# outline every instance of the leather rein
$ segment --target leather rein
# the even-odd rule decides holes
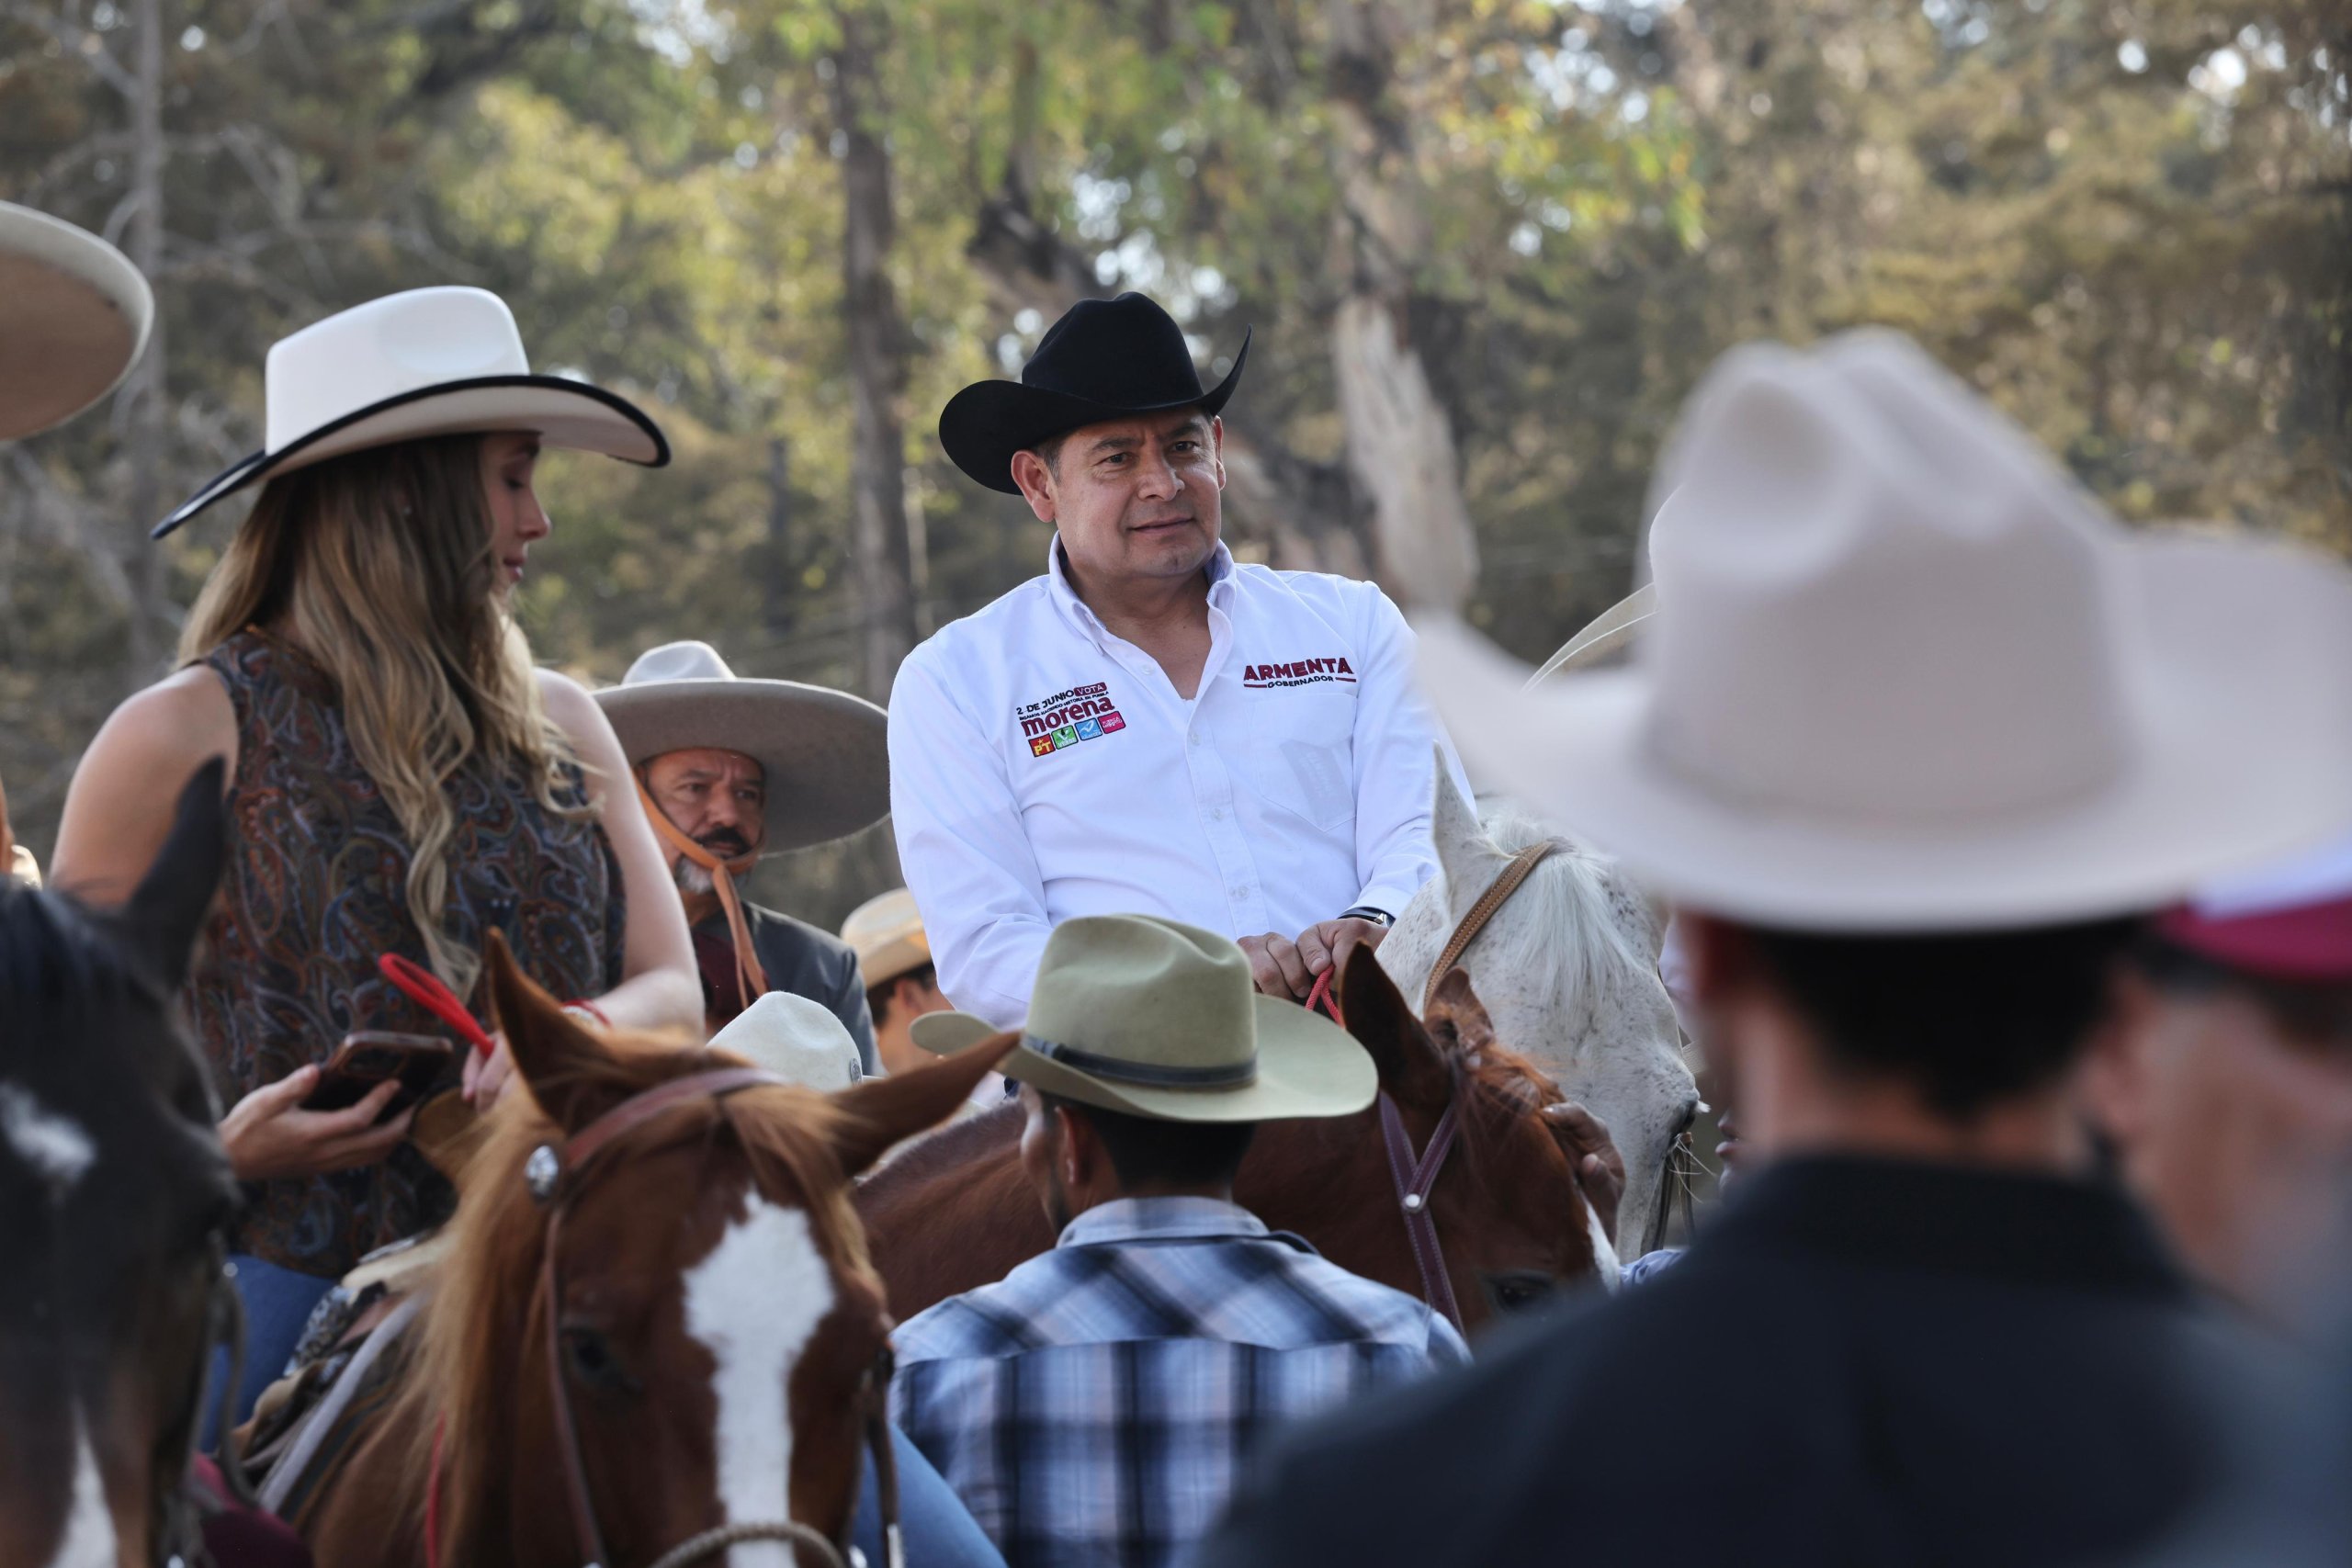
[[[1406,1234],[1421,1279],[1424,1301],[1462,1332],[1467,1332],[1443,1258],[1430,1206],[1432,1190],[1457,1140],[1459,1130],[1459,1098],[1448,1102],[1423,1149],[1416,1152],[1393,1098],[1384,1089],[1378,1096],[1378,1111],[1386,1155]],[[1419,1011],[1425,1017],[1442,978],[1455,966],[1468,947],[1544,859],[1566,846],[1564,840],[1547,839],[1519,851],[1456,925],[1430,972]],[[1327,970],[1307,1000],[1311,1010],[1319,1004],[1336,1021],[1340,1021],[1338,1005],[1329,987],[1333,970]]]
[[[542,1144],[529,1155],[523,1171],[529,1192],[548,1213],[539,1277],[548,1382],[557,1420],[559,1447],[574,1533],[584,1568],[608,1568],[611,1562],[597,1518],[562,1354],[560,1246],[564,1219],[597,1156],[623,1134],[680,1104],[788,1081],[756,1067],[729,1067],[692,1074],[654,1087],[619,1103],[560,1144]],[[816,1552],[830,1568],[863,1568],[864,1554],[843,1538],[838,1541],[798,1521],[786,1517],[718,1527],[700,1533],[662,1553],[649,1568],[681,1568],[751,1540],[786,1541]],[[887,1568],[904,1568],[895,1461],[887,1423],[887,1399],[892,1359],[887,1346],[865,1374],[862,1393],[864,1424],[876,1478]],[[438,1432],[428,1488],[427,1568],[440,1568],[437,1521],[440,1476]]]

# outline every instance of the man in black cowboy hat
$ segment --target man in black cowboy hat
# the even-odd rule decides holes
[[[1237,563],[1220,540],[1222,411],[1247,360],[1247,337],[1222,382],[1204,390],[1181,328],[1158,304],[1136,293],[1080,303],[1048,331],[1018,382],[985,381],[958,392],[941,416],[940,437],[951,458],[979,484],[1023,499],[1056,533],[1046,573],[935,635],[901,666],[890,705],[891,799],[902,867],[924,914],[943,988],[958,1006],[1002,1027],[1021,1019],[1049,931],[1072,916],[1142,911],[1209,928],[1241,942],[1261,991],[1298,998],[1356,942],[1374,942],[1435,867],[1429,839],[1430,749],[1442,738],[1411,683],[1411,637],[1397,609],[1372,583]]]

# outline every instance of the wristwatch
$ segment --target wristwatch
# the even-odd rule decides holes
[[[1395,918],[1386,911],[1374,907],[1361,905],[1344,910],[1339,918],[1361,919],[1386,928],[1393,926]]]

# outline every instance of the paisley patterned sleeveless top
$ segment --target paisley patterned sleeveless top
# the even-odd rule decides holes
[[[450,1037],[446,1027],[379,976],[376,960],[388,951],[425,964],[425,946],[404,901],[410,849],[393,810],[355,755],[332,678],[300,651],[251,627],[226,640],[203,660],[224,682],[236,713],[239,755],[228,801],[232,837],[222,888],[186,988],[187,1008],[225,1105],[312,1062],[323,1062],[349,1032],[365,1028]],[[620,983],[627,908],[618,865],[594,817],[568,818],[545,809],[523,783],[470,764],[448,784],[456,815],[445,926],[452,939],[478,952],[488,930],[500,929],[530,976],[559,998],[594,998]],[[412,1145],[402,1144],[385,1163],[347,1171],[251,1184],[232,1247],[312,1276],[340,1276],[368,1250],[447,1218],[455,1193]],[[583,804],[586,793],[575,766],[560,798]]]

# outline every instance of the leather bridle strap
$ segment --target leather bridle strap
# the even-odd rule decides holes
[[[594,1509],[563,1359],[560,1317],[561,1290],[560,1258],[563,1221],[590,1165],[616,1139],[669,1110],[689,1101],[718,1099],[748,1089],[787,1081],[758,1068],[729,1066],[675,1078],[620,1102],[560,1145],[542,1145],[527,1158],[524,1171],[532,1195],[548,1209],[539,1276],[548,1371],[568,1498],[577,1541],[588,1568],[607,1568],[609,1561]]]
[[[1449,1102],[1433,1129],[1428,1145],[1417,1156],[1393,1099],[1384,1090],[1377,1102],[1386,1153],[1408,1239],[1421,1277],[1425,1302],[1444,1314],[1459,1333],[1465,1330],[1430,1209],[1430,1193],[1457,1136],[1459,1099]]]
[[[1568,845],[1560,839],[1548,839],[1528,846],[1518,852],[1458,923],[1430,972],[1419,1010],[1425,1015],[1444,976],[1452,970],[1478,934],[1544,858]]]
[[[648,791],[641,777],[638,782],[638,794],[650,825],[673,852],[703,869],[708,874],[728,922],[737,966],[737,979],[743,1004],[747,1008],[770,988],[754,944],[735,879],[749,874],[759,859],[757,851],[731,861],[720,859],[673,825]]]

